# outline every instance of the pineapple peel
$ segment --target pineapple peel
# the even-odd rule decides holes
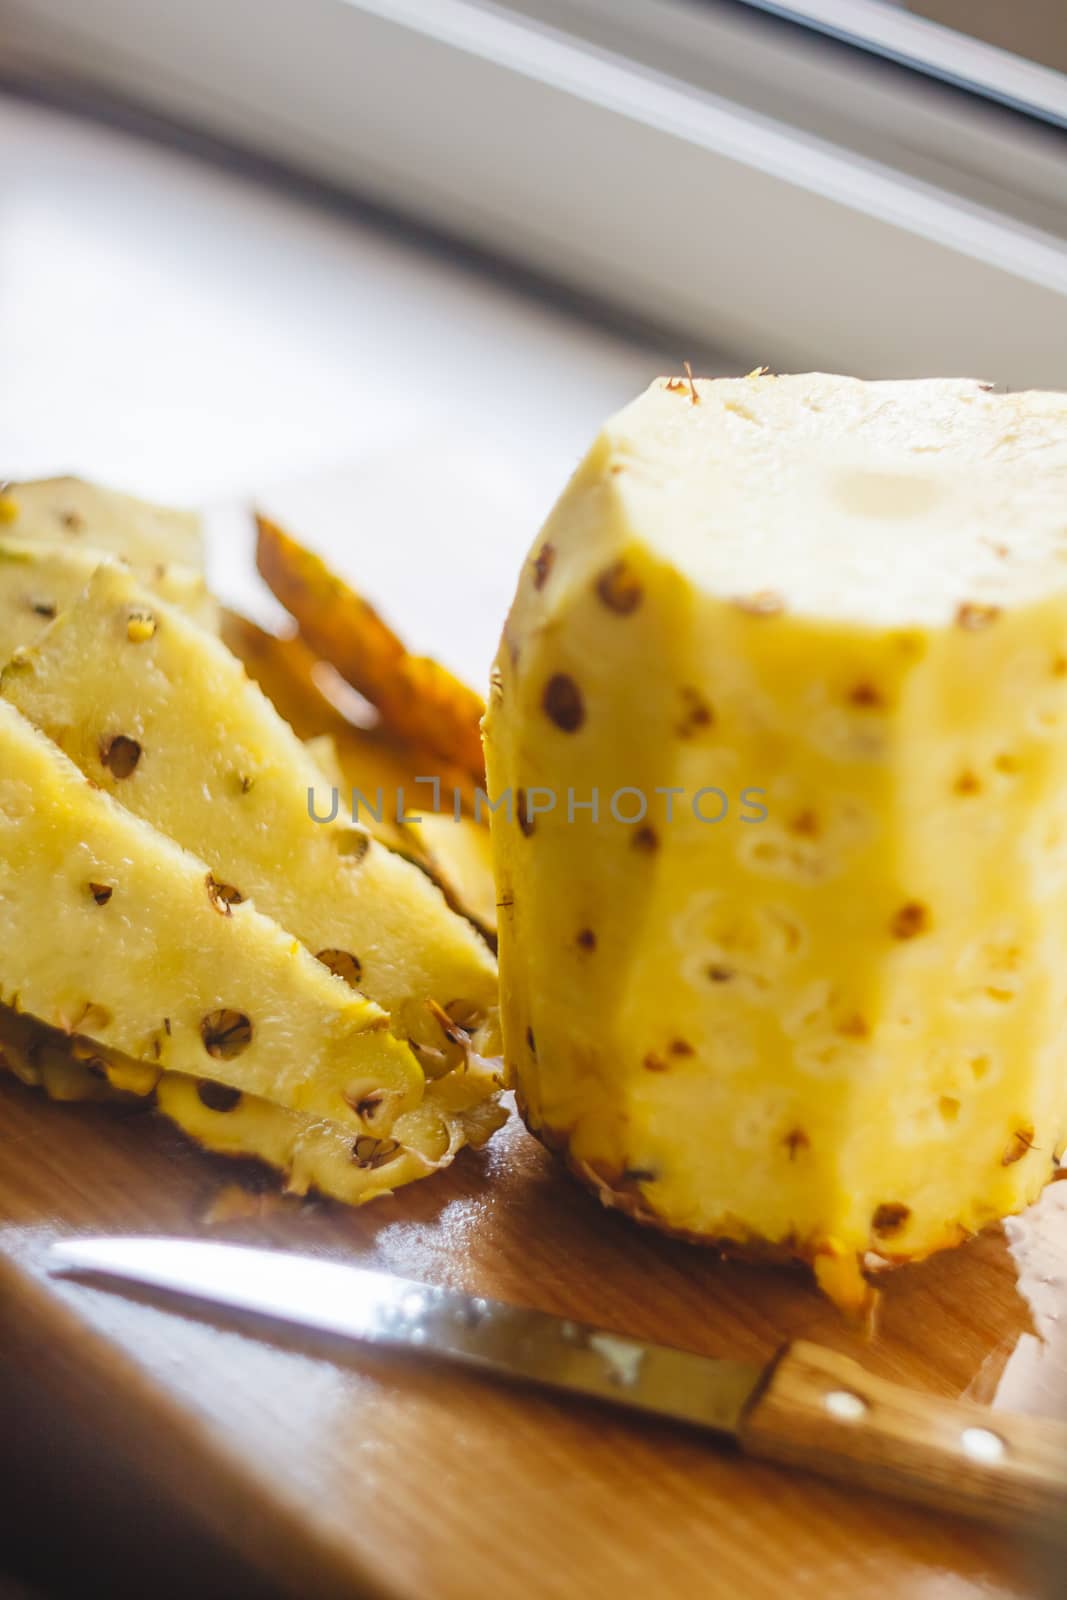
[[[885,383],[756,374],[735,381],[662,380],[606,425],[556,507],[525,564],[496,665],[485,730],[490,795],[512,794],[519,815],[493,812],[505,1046],[527,1123],[611,1203],[654,1225],[751,1254],[800,1258],[839,1303],[869,1313],[865,1269],[922,1258],[1027,1205],[1051,1176],[1067,1136],[1062,984],[1067,964],[1067,834],[1059,815],[1067,777],[1067,399],[1045,394],[997,396],[968,381]]]
[[[378,709],[383,726],[391,733],[458,767],[467,777],[481,783],[484,773],[480,728],[484,707],[483,699],[434,660],[412,655],[367,601],[328,568],[325,563],[261,514],[258,518],[257,562],[259,571],[281,604],[292,614],[309,646]]]

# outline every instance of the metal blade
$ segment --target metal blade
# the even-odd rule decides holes
[[[732,1435],[764,1373],[757,1364],[709,1358],[612,1334],[583,1324],[348,1265],[285,1252],[171,1238],[117,1237],[70,1240],[53,1244],[51,1253],[58,1269],[127,1280],[271,1318],[363,1344],[428,1353],[499,1375],[578,1393]]]

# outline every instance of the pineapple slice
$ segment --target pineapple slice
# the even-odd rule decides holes
[[[58,1101],[79,1101],[116,1100],[122,1097],[111,1083],[96,1050],[81,1056],[75,1053],[75,1042],[58,1030],[48,1028],[34,1018],[0,1004],[0,1066],[28,1086],[41,1087],[51,1099]],[[149,1087],[154,1087],[155,1072]]]
[[[233,1091],[176,1073],[164,1073],[156,1090],[158,1109],[205,1149],[228,1156],[257,1158],[284,1175],[285,1192],[301,1196],[313,1191],[355,1207],[449,1165],[461,1147],[480,1148],[507,1117],[496,1096],[502,1081],[490,1062],[480,1062],[465,1073],[452,1073],[429,1085],[420,1105],[396,1118],[386,1136],[368,1132],[355,1137],[340,1125],[281,1108],[249,1095],[233,1099]]]
[[[79,596],[98,566],[112,558],[106,552],[84,545],[0,537],[0,662],[5,662],[14,651],[35,642],[59,612],[68,608]],[[202,627],[218,632],[219,610],[201,573],[192,568],[173,564],[157,568],[148,584],[152,591],[187,613]]]
[[[0,699],[0,945],[4,1002],[67,1032],[81,1033],[142,1062],[220,1081],[296,1109],[321,1114],[361,1133],[387,1135],[396,1117],[421,1103],[425,1076],[408,1045],[388,1032],[388,1015],[313,958],[296,940],[217,880],[208,867],[88,782],[75,766],[8,703]],[[337,880],[363,871],[369,840],[351,828],[333,836]]]
[[[200,519],[194,512],[156,506],[128,495],[73,477],[57,478],[5,484],[0,492],[0,530],[19,539],[62,543],[77,548],[101,549],[126,560],[149,578],[159,566],[181,565],[198,570],[204,569]]]
[[[156,1070],[146,1079],[144,1065],[82,1038],[71,1038],[29,1016],[0,1005],[0,1066],[57,1101],[129,1100],[131,1084],[144,1096],[154,1090],[156,1107],[202,1147],[219,1154],[260,1160],[284,1174],[286,1192],[303,1195],[311,1190],[356,1206],[449,1164],[460,1147],[481,1147],[507,1116],[494,1096],[501,1083],[493,1064],[473,1056],[467,1069],[428,1084],[423,1103],[393,1120],[388,1136],[363,1133],[277,1106],[222,1083]]]
[[[104,566],[94,574],[83,600],[55,622],[36,648],[15,658],[0,681],[3,694],[64,750],[92,782],[113,793],[127,808],[208,861],[224,901],[249,900],[302,941],[314,955],[389,1012],[393,1032],[416,1041],[428,1071],[447,1070],[462,1054],[441,1029],[445,1011],[474,1033],[478,1049],[496,1043],[497,985],[493,955],[471,926],[448,909],[438,888],[420,871],[342,820],[351,799],[337,797],[337,814],[309,810],[309,797],[323,786],[315,760],[223,645],[139,588],[129,572]],[[354,840],[361,857],[344,870],[338,864]]]
[[[815,1263],[818,1278],[842,1301],[868,1298],[859,1266],[921,1258],[1028,1204],[1049,1178],[1067,1136],[1067,1015],[1062,1002],[1067,948],[1067,398],[1045,394],[995,396],[973,382],[864,383],[846,378],[755,376],[725,381],[662,380],[605,426],[550,518],[523,573],[499,654],[486,726],[490,794],[526,803],[494,815],[505,1046],[530,1126],[565,1153],[606,1202],[671,1230]]]
[[[258,516],[257,567],[275,595],[296,620],[305,639],[351,685],[378,708],[384,725],[397,735],[433,751],[436,759],[454,763],[479,784],[484,778],[484,763],[479,725],[485,708],[480,696],[432,659],[413,656],[367,601],[328,568],[317,555],[303,547],[266,517]]]

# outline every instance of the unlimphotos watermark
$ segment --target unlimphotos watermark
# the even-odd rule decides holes
[[[419,824],[422,814],[450,812],[458,822],[465,813],[479,821],[497,817],[528,832],[538,816],[552,814],[572,825],[579,820],[597,824],[610,819],[620,824],[636,826],[652,819],[670,824],[688,818],[711,826],[732,819],[744,824],[762,823],[768,815],[763,788],[743,787],[733,796],[721,787],[706,786],[691,792],[680,786],[657,786],[650,791],[638,786],[621,786],[608,793],[595,787],[581,796],[572,786],[561,792],[546,785],[504,790],[494,797],[478,786],[472,793],[453,787],[450,805],[446,805],[441,778],[434,776],[416,776],[412,785],[429,787],[430,796],[413,795],[410,802],[415,809],[409,813],[407,791],[402,785],[392,792],[379,787],[370,795],[353,787],[345,813],[355,825],[364,815],[381,823],[387,818],[403,825]],[[341,793],[336,786],[327,789],[307,789],[308,817],[319,823],[333,823],[341,814]]]

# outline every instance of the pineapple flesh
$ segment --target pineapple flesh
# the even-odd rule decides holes
[[[1067,1138],[1067,811],[1067,397],[995,394],[967,381],[868,383],[838,377],[755,375],[734,381],[662,380],[605,426],[556,507],[526,564],[500,647],[485,729],[490,795],[514,801],[493,814],[505,1050],[528,1124],[611,1203],[650,1223],[747,1252],[804,1259],[843,1304],[869,1301],[861,1268],[921,1258],[1028,1204],[1050,1177]]]
[[[114,566],[96,571],[83,599],[56,620],[34,649],[20,653],[0,679],[2,694],[63,750],[93,783],[110,792],[128,809],[206,860],[227,899],[252,902],[387,1012],[393,1033],[412,1040],[429,1075],[455,1067],[462,1053],[447,1036],[450,1018],[473,1036],[475,1050],[490,1056],[497,1047],[497,979],[493,954],[471,925],[449,909],[439,889],[423,872],[351,825],[351,796],[338,795],[334,820],[323,787],[322,768],[223,644],[140,588],[132,575]]]
[[[149,576],[161,565],[179,564],[197,570],[203,570],[203,550],[200,518],[192,511],[160,506],[72,476],[6,484],[0,491],[0,531],[22,540],[58,542],[74,550],[84,547],[103,550],[122,558]]]
[[[301,943],[246,902],[238,902],[207,866],[98,789],[11,705],[0,699],[0,935],[2,1002],[66,1032],[82,1034],[153,1067],[220,1081],[296,1110],[319,1114],[361,1134],[387,1136],[395,1119],[423,1099],[425,1075],[407,1043],[389,1032],[387,1013],[310,955]],[[369,841],[352,829],[336,840],[335,875],[361,873]]]
[[[0,527],[0,665],[16,650],[36,642],[54,617],[69,607],[82,593],[97,567],[113,558],[106,552],[92,547],[3,537]],[[212,632],[218,632],[218,607],[201,574],[193,568],[175,564],[163,564],[155,569],[148,587]]]
[[[474,1059],[468,1070],[428,1083],[424,1101],[392,1121],[388,1136],[358,1134],[337,1124],[286,1109],[215,1080],[196,1079],[180,1073],[155,1071],[85,1038],[69,1036],[0,1005],[0,1066],[57,1101],[128,1100],[130,1094],[154,1095],[157,1109],[202,1147],[225,1156],[257,1159],[283,1173],[287,1193],[302,1195],[312,1191],[351,1205],[361,1204],[446,1166],[462,1145],[481,1146],[501,1124],[506,1114],[494,1096],[500,1084],[492,1063]]]

